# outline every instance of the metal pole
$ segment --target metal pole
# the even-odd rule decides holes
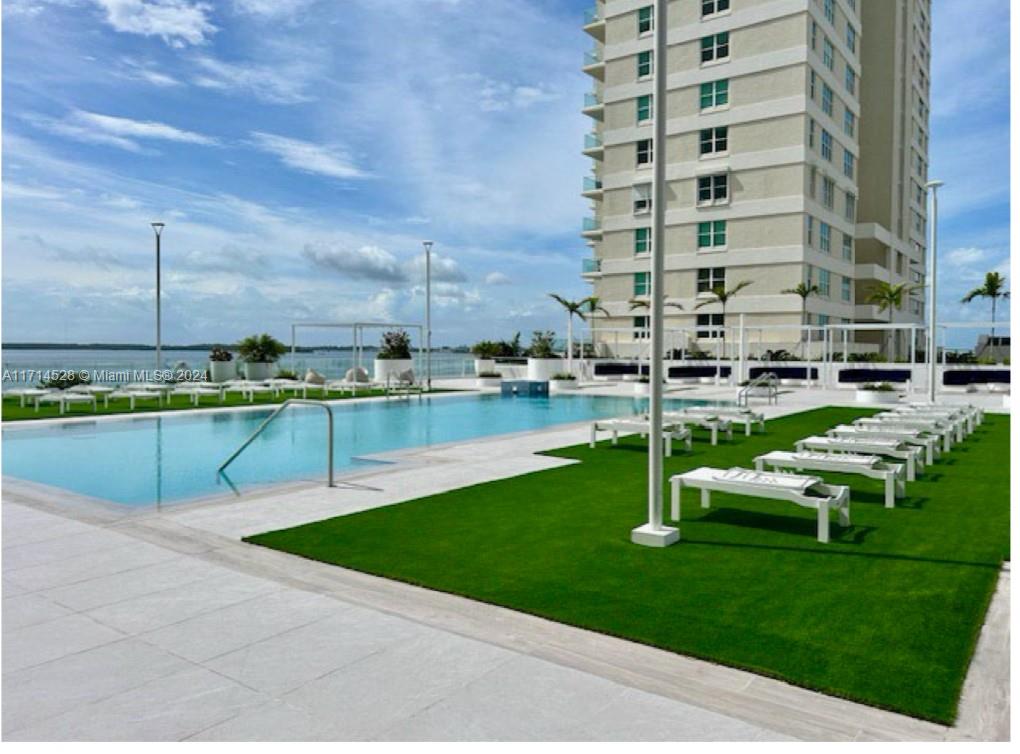
[[[929,351],[927,358],[929,365],[929,393],[928,398],[931,403],[936,402],[937,382],[936,375],[937,357],[936,320],[937,276],[937,216],[938,210],[937,189],[944,182],[938,181],[929,181],[926,186],[930,193],[931,205],[929,216],[929,249],[930,263],[928,273],[930,282],[929,291]]]
[[[431,364],[431,338],[432,334],[431,321],[431,252],[433,241],[423,241],[423,245],[425,250],[426,272],[426,347],[426,385],[428,390],[431,391],[431,381],[432,377]]]
[[[161,233],[166,224],[159,222],[153,222],[151,225],[155,233],[156,277],[155,300],[156,298],[156,368],[157,372],[162,368],[161,345],[161,277],[160,273],[161,263]]]
[[[675,543],[679,538],[679,529],[663,526],[663,441],[662,434],[664,314],[663,300],[664,296],[665,214],[666,194],[665,187],[667,96],[667,0],[654,0],[654,82],[653,191],[652,251],[651,258],[651,287],[649,304],[650,324],[650,383],[648,453],[648,482],[647,486],[648,522],[632,530],[631,539],[637,544],[662,547]]]

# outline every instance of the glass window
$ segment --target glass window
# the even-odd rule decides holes
[[[845,219],[851,222],[855,222],[856,212],[856,198],[854,194],[847,192],[845,198]]]
[[[828,297],[830,294],[830,274],[828,270],[822,269],[818,269],[818,286],[820,295]]]
[[[828,85],[823,83],[822,88],[822,109],[825,114],[832,116],[833,114],[833,91]]]
[[[857,37],[856,30],[848,21],[846,31],[846,40],[847,46],[851,52],[856,52],[856,47]]]
[[[652,67],[652,51],[644,51],[637,54],[637,77],[640,78],[651,76],[653,68]]]
[[[649,339],[649,316],[635,316],[633,319],[634,339]]]
[[[825,129],[821,129],[821,156],[828,161],[832,161],[832,135]]]
[[[852,179],[854,178],[855,168],[855,156],[848,150],[844,149],[844,154],[843,171],[846,176]]]
[[[650,293],[650,272],[636,272],[633,277],[633,295],[637,297],[649,295]]]
[[[811,100],[815,100],[816,96],[817,80],[817,76],[816,72],[812,69],[809,74],[809,95]]]
[[[714,288],[725,285],[725,267],[715,267],[713,268],[702,268],[698,269],[697,282],[697,293],[711,292]]]
[[[728,201],[728,174],[723,174],[698,177],[698,194],[697,203],[700,205],[724,203]]]
[[[728,127],[716,127],[714,128],[702,129],[700,133],[700,154],[705,155],[724,152],[728,150]]]
[[[812,118],[808,118],[808,147],[813,149],[815,146],[815,122]]]
[[[721,338],[722,334],[717,328],[722,328],[724,325],[724,315],[721,313],[697,314],[697,324],[698,328],[707,328],[697,330],[696,337],[701,338]]]
[[[723,12],[729,9],[730,5],[730,0],[702,0],[702,16],[703,18]]]
[[[638,32],[639,36],[650,32],[654,29],[654,6],[647,6],[639,9],[637,18]]]
[[[639,124],[651,120],[652,116],[652,95],[643,95],[636,98],[636,119]]]
[[[653,143],[651,139],[639,140],[636,144],[636,162],[638,166],[651,164],[653,157]]]
[[[704,37],[701,40],[701,59],[702,63],[725,59],[729,57],[729,32],[722,32],[717,34]]]
[[[834,208],[835,186],[835,182],[832,178],[824,177],[822,183],[822,201],[823,205],[830,209]]]
[[[845,71],[845,87],[848,93],[855,94],[856,88],[856,74],[849,64],[847,63]]]
[[[834,49],[832,44],[826,36],[823,40],[823,64],[830,70],[834,70]]]
[[[844,112],[844,133],[852,138],[855,134],[855,128],[856,118],[854,113],[848,108]]]
[[[716,248],[726,246],[726,221],[698,222],[698,248]]]
[[[834,4],[834,0],[824,0],[824,13],[827,20],[831,23],[835,23]]]
[[[831,253],[831,227],[828,223],[820,222],[819,225],[819,247],[822,252],[827,253]]]
[[[849,261],[853,261],[853,239],[851,235],[847,233],[842,233],[842,255],[844,260]]]
[[[700,106],[702,110],[718,107],[728,104],[728,80],[724,79],[719,81],[702,83],[700,87]]]
[[[805,242],[808,247],[813,246],[814,240],[814,218],[810,215],[806,215],[805,220]],[[810,277],[808,279],[810,282]]]
[[[650,253],[651,249],[651,241],[652,237],[650,228],[636,228],[634,231],[634,254],[638,255]]]
[[[850,302],[852,295],[851,278],[843,276],[841,284],[841,297],[843,301]]]
[[[810,29],[810,46],[812,51],[816,51],[817,49],[818,27],[816,22],[812,19]]]
[[[634,214],[642,214],[650,212],[652,207],[652,185],[647,183],[633,185],[633,210]]]

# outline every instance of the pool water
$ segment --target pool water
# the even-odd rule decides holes
[[[227,484],[217,476],[217,468],[273,410],[268,409],[54,424],[44,427],[11,427],[3,430],[3,475],[45,484],[123,505],[141,507],[184,500],[229,491]],[[554,425],[637,413],[647,409],[647,399],[597,396],[509,397],[494,395],[471,395],[394,401],[331,404],[334,412],[334,461],[336,474],[347,473],[379,463],[363,457],[376,453],[542,428]],[[278,417],[228,468],[229,482],[242,491],[257,485],[309,479],[326,479],[326,416],[319,407],[293,406]],[[705,402],[666,400],[670,408]]]

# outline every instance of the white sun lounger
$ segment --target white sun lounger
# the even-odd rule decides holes
[[[623,433],[639,434],[642,438],[647,436],[649,432],[649,422],[645,419],[636,417],[632,418],[624,418],[604,419],[593,422],[591,426],[589,447],[594,448],[597,441],[597,432],[610,432],[612,445],[618,444],[618,434]],[[664,422],[662,428],[665,456],[672,456],[672,440],[683,440],[687,451],[692,451],[691,432],[681,424]]]
[[[979,425],[983,422],[984,412],[980,407],[969,404],[948,404],[916,403],[916,402],[897,406],[891,410],[923,412],[928,411],[959,413],[968,418],[971,423],[971,432],[974,425]]]
[[[79,393],[93,396],[97,398],[102,397],[104,401],[104,408],[109,406],[109,397],[116,389],[107,385],[98,385],[84,384],[73,386],[67,389],[70,392]]]
[[[325,384],[311,383],[301,380],[277,379],[272,379],[268,381],[268,385],[273,389],[275,397],[287,392],[293,393],[295,397],[300,393],[303,399],[307,399],[309,390],[319,390],[325,398],[326,392],[326,388]]]
[[[683,411],[676,412],[668,411],[663,413],[663,422],[676,423],[684,425],[692,425],[710,430],[710,444],[715,447],[718,443],[718,437],[720,430],[726,434],[728,440],[733,441],[733,431],[731,422],[713,414],[694,414]]]
[[[19,398],[20,408],[26,408],[26,401],[32,401],[35,411],[39,411],[39,401],[41,397],[56,391],[52,388],[41,388],[27,387],[25,388],[15,388],[4,392],[2,396],[7,397],[15,396]]]
[[[924,465],[931,465],[936,457],[940,456],[939,443],[941,438],[913,427],[878,425],[853,425],[839,425],[825,432],[829,437],[859,437],[895,440],[924,449]]]
[[[905,465],[886,462],[881,457],[873,455],[819,453],[807,451],[798,453],[785,451],[774,451],[755,457],[756,470],[766,470],[767,466],[777,471],[828,471],[862,476],[883,480],[885,487],[885,508],[895,508],[895,497],[903,497],[906,493],[906,480]]]
[[[725,407],[691,406],[684,409],[686,413],[706,414],[724,419],[734,424],[743,424],[746,437],[751,435],[753,425],[758,425],[761,432],[765,433],[765,421],[764,414],[740,407]]]
[[[249,381],[238,380],[240,381],[231,381],[224,383],[223,392],[226,393],[236,392],[241,394],[242,398],[247,398],[252,404],[256,394],[267,394],[275,396],[275,392],[274,388],[265,382]]]
[[[944,437],[948,437],[948,444],[950,448],[954,437],[957,442],[962,442],[965,437],[964,433],[965,427],[965,421],[961,419],[957,420],[945,417],[920,416],[890,412],[882,412],[875,415],[873,419],[896,423],[902,426],[923,430]]]
[[[864,436],[850,437],[832,437],[812,436],[798,441],[794,444],[798,453],[807,450],[840,454],[844,453],[873,454],[904,461],[907,468],[907,481],[915,481],[917,472],[923,470],[923,448],[907,444],[897,440],[873,438]]]
[[[194,406],[198,406],[201,396],[216,396],[221,403],[224,399],[224,391],[217,387],[210,387],[198,385],[182,385],[173,391],[174,396],[178,394],[189,396]]]
[[[112,398],[128,398],[130,410],[135,410],[136,402],[140,400],[156,400],[158,405],[162,405],[162,397],[161,393],[149,390],[135,389],[121,389],[113,392],[110,396]]]
[[[709,508],[711,491],[715,491],[752,497],[782,500],[817,510],[817,537],[819,542],[825,543],[829,542],[829,509],[838,510],[840,525],[850,526],[850,492],[848,486],[828,485],[819,477],[768,472],[739,468],[726,470],[708,467],[701,467],[692,471],[672,476],[670,480],[671,486],[671,511],[673,519],[679,521],[681,509],[680,502],[681,489],[686,486],[701,489],[701,508]]]
[[[932,409],[898,410],[893,409],[882,414],[891,414],[908,419],[927,419],[942,420],[952,424],[956,437],[960,440],[974,431],[977,421],[975,415],[960,411],[954,411],[947,409]]]
[[[36,406],[37,411],[39,403],[57,403],[59,407],[59,414],[62,415],[66,412],[68,406],[75,404],[91,404],[94,412],[97,411],[97,400],[95,395],[85,394],[78,392],[56,390],[37,397]]]
[[[864,429],[918,433],[933,438],[936,454],[940,454],[940,450],[946,452],[952,451],[953,443],[957,436],[957,429],[951,426],[923,425],[912,421],[899,419],[899,415],[891,416],[877,415],[873,417],[864,417],[853,421],[854,426]],[[931,463],[930,457],[926,463]]]

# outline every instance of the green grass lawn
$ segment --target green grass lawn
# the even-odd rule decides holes
[[[92,417],[97,415],[131,413],[143,413],[164,410],[188,410],[196,408],[192,403],[189,395],[172,395],[169,406],[165,401],[160,406],[154,401],[137,401],[133,412],[128,399],[110,399],[108,407],[104,407],[102,397],[97,399],[98,409],[95,413],[90,405],[71,405],[62,417],[56,404],[42,404],[37,413],[31,403],[22,408],[18,397],[4,398],[2,402],[2,421],[22,421],[49,418]],[[254,403],[237,393],[228,393],[222,403],[214,396],[202,396],[198,408],[204,409],[240,406],[280,404],[287,399],[301,396],[289,392],[277,397],[264,394],[255,396]],[[349,394],[331,393],[328,400],[336,400],[380,396],[385,395],[385,390],[377,389],[358,390],[356,397]],[[322,399],[318,392],[310,390],[308,399]],[[449,390],[433,389],[432,393],[450,392]]]
[[[852,484],[852,526],[844,530],[833,523],[833,541],[826,546],[815,541],[816,512],[785,503],[713,493],[713,509],[701,510],[695,490],[684,495],[681,543],[662,550],[630,544],[630,529],[645,521],[646,450],[641,440],[625,439],[616,449],[603,442],[594,450],[581,445],[552,453],[580,463],[249,538],[250,542],[334,564],[488,602],[608,634],[780,678],[802,686],[945,723],[954,721],[961,686],[1009,541],[1009,418],[990,415],[974,434],[908,486],[908,496],[893,510],[884,509],[881,481],[825,473],[826,481]],[[768,422],[768,432],[711,447],[704,435],[696,437],[694,451],[664,461],[668,475],[700,466],[750,466],[754,454],[790,447],[795,440],[868,413],[858,409],[826,408]]]

